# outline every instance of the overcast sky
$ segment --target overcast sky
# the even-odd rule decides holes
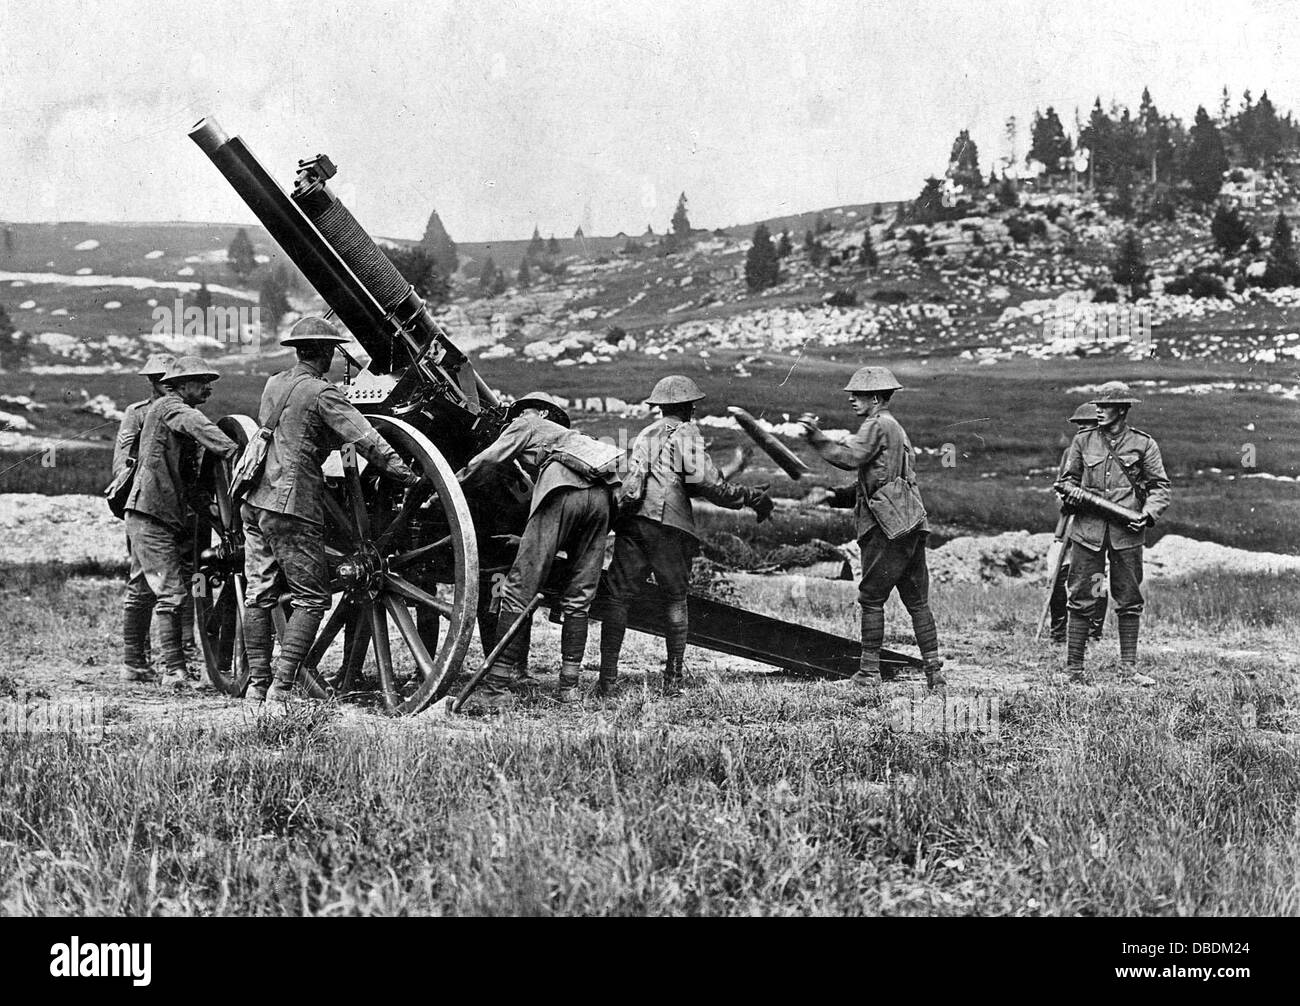
[[[1135,106],[1145,83],[1161,108],[1189,120],[1198,102],[1215,109],[1221,88],[1264,90],[1283,111],[1300,107],[1300,23],[1281,2],[869,2],[570,2],[562,0],[317,4],[254,0],[211,0],[202,4],[9,2],[0,10],[0,220],[252,220],[248,212],[185,134],[206,113],[243,139],[286,187],[298,158],[325,151],[340,165],[339,188],[364,226],[381,236],[418,237],[433,207],[458,241],[527,237],[535,222],[544,234],[570,235],[586,215],[599,234],[667,227],[679,191],[687,191],[694,225],[714,227],[830,205],[914,197],[925,175],[942,172],[956,131],[971,128],[984,168],[1008,152],[1002,125],[1010,114],[1021,120],[1021,156],[1034,107],[1056,106],[1069,131],[1098,94]]]

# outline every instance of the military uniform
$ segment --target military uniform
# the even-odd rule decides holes
[[[1069,611],[1067,669],[1076,679],[1082,675],[1087,633],[1101,594],[1105,593],[1105,564],[1110,563],[1109,585],[1119,627],[1121,663],[1136,664],[1137,640],[1144,600],[1141,590],[1145,533],[1081,508],[1075,517],[1070,534]],[[1061,482],[1100,494],[1110,501],[1141,513],[1151,525],[1166,511],[1171,499],[1170,484],[1156,440],[1147,433],[1128,426],[1125,416],[1110,429],[1100,428],[1079,432],[1068,449]],[[1103,386],[1103,397],[1120,398],[1119,402],[1098,402],[1102,404],[1136,404],[1119,381]]]
[[[303,361],[268,380],[259,405],[259,423],[264,424],[288,396],[268,448],[263,472],[241,507],[245,539],[246,610],[245,631],[250,666],[249,697],[261,700],[270,681],[271,629],[270,610],[287,597],[293,608],[274,675],[279,698],[287,694],[331,599],[323,533],[324,461],[332,450],[348,444],[382,472],[412,486],[420,480],[338,388],[323,379],[323,369],[312,362]]]
[[[666,601],[667,649],[664,689],[670,695],[680,687],[687,636],[689,630],[687,600],[692,561],[700,546],[691,504],[692,498],[701,498],[730,510],[753,506],[764,519],[773,506],[762,489],[742,486],[725,480],[707,452],[698,424],[673,415],[666,415],[642,430],[634,443],[629,470],[645,472],[645,491],[641,503],[621,518],[616,528],[614,555],[606,580],[610,614],[602,624],[601,651],[601,681],[604,692],[610,690],[617,677],[619,655],[626,628],[628,606],[640,595],[650,571]],[[689,378],[672,376],[661,379],[649,400],[651,405],[687,405],[705,397]]]
[[[939,666],[937,629],[928,601],[929,578],[925,547],[929,531],[928,518],[923,516],[919,526],[891,540],[885,534],[866,503],[876,492],[909,470],[913,449],[904,430],[887,408],[882,408],[865,419],[857,432],[841,444],[816,431],[809,436],[810,443],[827,462],[843,470],[856,471],[858,477],[854,497],[854,518],[863,569],[858,596],[861,609],[862,650],[859,673],[867,684],[879,679],[884,630],[884,605],[895,588],[910,614],[917,643],[931,679],[937,674]]]
[[[1051,639],[1056,643],[1065,643],[1067,633],[1068,607],[1067,586],[1070,567],[1068,546],[1062,545],[1067,550],[1058,572],[1049,601]],[[1108,608],[1108,596],[1102,593],[1090,619],[1089,638],[1100,641]],[[1095,428],[1097,419],[1095,407],[1085,404],[1078,407],[1068,421],[1077,424],[1076,429]],[[1069,453],[1068,444],[1063,451],[1058,466],[1058,480],[1064,472]]]
[[[169,675],[184,674],[186,668],[181,620],[190,596],[186,570],[193,544],[193,511],[187,499],[189,490],[197,483],[200,447],[225,457],[234,453],[238,446],[197,409],[188,406],[174,390],[159,397],[147,409],[140,434],[136,476],[125,505],[128,541],[131,555],[129,578],[124,603],[124,648],[127,667],[144,666],[143,650],[152,614],[161,625],[160,647]]]
[[[568,428],[568,415],[540,391],[517,401],[511,408],[515,414],[528,407],[547,411],[554,419],[528,414],[515,416],[497,439],[468,462],[462,481],[470,491],[483,470],[517,461],[535,482],[527,521],[514,561],[502,587],[498,623],[502,630],[510,626],[548,579],[558,550],[567,555],[565,584],[561,596],[561,692],[564,699],[575,698],[588,634],[588,612],[599,582],[610,520],[611,494],[619,479],[615,472],[599,477],[582,473],[553,458],[558,453],[585,460],[593,468],[618,457],[595,440]],[[527,643],[522,631],[506,647],[485,684],[488,694],[501,694],[516,674]]]

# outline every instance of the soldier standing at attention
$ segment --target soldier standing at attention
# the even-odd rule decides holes
[[[411,470],[337,387],[325,380],[337,345],[349,341],[324,318],[309,316],[298,321],[279,344],[296,348],[297,365],[268,379],[259,406],[259,423],[265,424],[276,410],[284,407],[273,433],[260,477],[240,508],[244,527],[246,588],[244,631],[250,674],[244,700],[259,704],[267,699],[283,702],[289,699],[300,663],[309,650],[331,598],[323,534],[323,462],[332,450],[349,444],[385,475],[409,487],[424,484],[424,478]],[[287,589],[292,607],[272,679],[272,610]]]
[[[698,496],[727,509],[753,508],[760,523],[770,517],[774,506],[764,487],[745,487],[725,480],[708,454],[699,428],[692,420],[696,403],[706,396],[688,376],[672,375],[659,380],[647,402],[660,408],[661,418],[643,430],[633,445],[630,472],[645,472],[645,493],[639,505],[617,523],[613,561],[606,577],[610,613],[602,621],[601,644],[600,694],[612,695],[617,680],[619,656],[626,629],[628,607],[641,591],[650,570],[666,600],[667,658],[663,680],[663,695],[674,696],[681,693],[688,624],[687,596],[692,558],[700,549],[690,499]]]
[[[124,604],[124,680],[143,680],[147,667],[144,654],[151,618],[156,616],[160,626],[159,648],[166,668],[162,683],[171,686],[185,685],[191,675],[184,655],[181,618],[190,589],[184,573],[184,552],[193,547],[193,513],[185,498],[197,480],[199,447],[225,457],[236,453],[238,446],[196,408],[211,396],[211,383],[220,376],[194,356],[177,358],[161,379],[165,392],[148,407],[139,437],[137,473],[125,505],[128,540],[131,554],[130,573]]]
[[[862,642],[859,671],[849,680],[878,691],[881,683],[880,656],[884,631],[884,604],[895,587],[910,615],[929,687],[935,689],[946,685],[939,654],[937,632],[928,597],[929,577],[925,554],[929,527],[913,474],[913,450],[904,430],[887,407],[899,384],[892,373],[884,367],[865,366],[855,372],[846,386],[852,411],[863,420],[858,432],[840,444],[820,431],[817,418],[807,412],[799,418],[810,443],[827,462],[840,469],[857,472],[855,521],[861,556],[862,576],[859,590]],[[890,537],[897,529],[883,526],[869,504],[902,492],[896,512],[909,514],[900,523],[901,534]],[[818,502],[827,502],[834,493],[825,489]]]
[[[619,480],[617,469],[623,452],[571,429],[568,413],[547,393],[534,392],[512,403],[506,415],[511,421],[495,441],[469,461],[459,478],[471,492],[480,473],[519,460],[534,483],[528,519],[512,566],[502,586],[497,632],[505,633],[548,579],[557,552],[563,550],[568,558],[567,581],[562,594],[561,663],[559,700],[565,704],[580,701],[579,682],[588,633],[588,613],[599,583],[610,519],[612,493]],[[481,701],[490,709],[501,709],[513,701],[508,685],[516,679],[527,641],[523,628],[506,647],[481,686]]]
[[[1135,684],[1152,685],[1155,679],[1137,672],[1137,646],[1143,602],[1141,589],[1145,532],[1166,510],[1171,499],[1170,484],[1157,442],[1148,434],[1126,425],[1130,406],[1140,403],[1122,381],[1104,383],[1091,403],[1097,407],[1098,427],[1078,433],[1068,449],[1061,482],[1071,487],[1065,495],[1066,503],[1077,504],[1084,489],[1142,514],[1138,521],[1119,523],[1083,509],[1076,515],[1071,531],[1066,670],[1072,681],[1083,681],[1086,641],[1104,581],[1106,562],[1110,564],[1109,584],[1117,615],[1121,664],[1132,673]]]
[[[1066,642],[1067,626],[1067,584],[1070,565],[1067,553],[1054,584],[1050,602],[1050,628],[1052,641],[1057,644]],[[1069,420],[1079,432],[1097,428],[1097,406],[1086,403],[1079,406]],[[1089,638],[1097,641],[1101,638],[1108,606],[1107,597],[1103,592],[1099,599],[1090,622]],[[1062,454],[1057,477],[1064,472],[1069,449],[1067,444]]]

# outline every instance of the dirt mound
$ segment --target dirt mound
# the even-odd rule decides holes
[[[15,565],[58,563],[75,566],[110,569],[126,567],[125,524],[113,517],[103,499],[89,495],[0,494],[0,537],[4,541],[3,562]]]

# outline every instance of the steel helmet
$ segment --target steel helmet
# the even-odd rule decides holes
[[[661,406],[666,405],[693,403],[706,397],[697,384],[690,378],[682,375],[669,375],[658,381],[647,401],[648,404]]]
[[[865,366],[856,370],[843,390],[849,392],[882,392],[899,390],[902,386],[896,379],[890,370],[884,367],[874,366]]]
[[[1140,400],[1133,396],[1129,386],[1121,381],[1112,381],[1102,384],[1098,390],[1097,396],[1092,399],[1089,404],[1098,404],[1132,405],[1139,404]]]
[[[219,379],[220,375],[205,364],[199,356],[183,356],[175,360],[161,380],[166,383],[175,383],[187,380],[214,381]]]
[[[144,376],[154,379],[160,379],[164,376],[176,359],[174,355],[167,353],[154,353],[149,356],[145,363],[137,372],[140,376]]]
[[[1068,421],[1072,423],[1086,423],[1095,424],[1098,419],[1096,408],[1092,403],[1085,403],[1078,406],[1074,413],[1070,416]]]
[[[293,325],[289,333],[279,341],[281,346],[290,346],[310,342],[347,343],[350,339],[322,316],[311,315],[302,318]]]
[[[510,405],[507,411],[508,418],[513,419],[518,417],[525,408],[535,408],[544,410],[554,422],[567,428],[571,428],[571,420],[566,410],[555,397],[543,391],[534,391],[518,399]]]

